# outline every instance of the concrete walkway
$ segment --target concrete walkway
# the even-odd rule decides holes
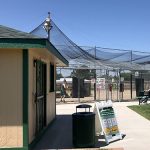
[[[112,143],[107,146],[108,148],[111,147],[122,147],[126,150],[145,150],[150,149],[150,121],[149,121],[143,117],[138,114],[127,107],[125,106],[134,105],[138,105],[138,102],[132,102],[124,103],[120,102],[122,103],[114,103],[114,107],[116,114],[118,122],[119,128],[121,132],[122,133],[126,135],[123,140],[122,140],[115,142]]]
[[[124,150],[143,150],[150,149],[150,122],[127,107],[125,106],[134,105],[138,105],[138,102],[115,102],[113,104],[117,118],[119,128],[121,133],[127,135],[121,140],[113,142],[108,145],[106,145],[105,141],[103,136],[97,137],[96,140],[95,148],[124,148]],[[70,149],[74,148],[72,142],[72,118],[71,114],[75,112],[77,110],[75,109],[78,104],[71,104],[65,103],[67,104],[59,103],[61,104],[57,104],[57,118],[42,138],[37,144],[34,149],[35,150],[48,149]],[[90,103],[90,105],[94,106],[94,103]]]

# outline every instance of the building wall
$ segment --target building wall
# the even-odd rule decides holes
[[[54,63],[55,60],[54,59],[52,56],[48,56],[50,55],[44,52],[47,50],[38,50],[30,49],[29,52],[29,143],[31,143],[33,141],[35,137],[35,133],[36,129],[35,130],[36,124],[36,106],[34,100],[35,100],[35,96],[36,86],[34,85],[36,78],[35,79],[36,75],[34,73],[35,66],[34,68],[33,61],[36,59],[38,59],[46,63],[47,65],[47,124],[49,124],[55,117],[55,92],[49,92],[50,90],[50,84],[49,86],[50,80],[49,78],[50,76],[49,72],[50,68],[50,62],[53,63]]]
[[[55,94],[56,93],[52,92],[48,94],[47,97],[47,126],[55,117],[55,104],[56,106],[55,101]]]
[[[22,50],[6,49],[0,49],[0,148],[7,147],[22,147],[23,145],[23,135],[22,114]]]

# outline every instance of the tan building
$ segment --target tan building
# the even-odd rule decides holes
[[[58,66],[64,66],[69,65],[67,61],[50,42],[46,39],[39,38],[30,34],[26,33],[2,26],[0,26],[0,149],[19,149],[28,150],[39,138],[42,134],[55,118],[56,114],[55,82],[56,68]]]

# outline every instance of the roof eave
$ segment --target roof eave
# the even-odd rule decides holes
[[[35,48],[45,48],[45,39],[35,39],[23,38],[25,39],[21,38],[0,38],[0,48],[20,48],[24,49]]]
[[[59,52],[48,40],[49,39],[41,38],[31,38],[33,39],[27,38],[0,38],[0,48],[19,48],[24,49],[39,48],[44,48],[48,49],[50,53],[51,53],[57,57],[59,59],[67,66],[69,64],[68,62]]]

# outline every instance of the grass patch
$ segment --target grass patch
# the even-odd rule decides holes
[[[146,105],[138,105],[128,106],[128,108],[129,108],[136,112],[147,119],[150,120],[150,105],[148,104],[144,104]]]

